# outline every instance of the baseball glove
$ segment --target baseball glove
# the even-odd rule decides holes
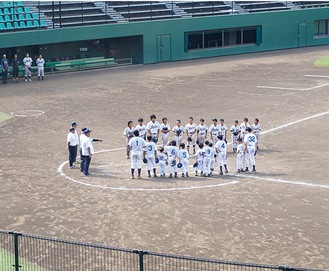
[[[176,160],[173,160],[171,164],[171,165],[173,168],[176,164]]]
[[[199,139],[197,139],[196,142],[197,145],[199,145]]]
[[[234,136],[238,136],[239,132],[234,132],[233,134]]]
[[[257,150],[255,150],[254,155],[255,157],[257,154]]]
[[[155,162],[158,163],[159,163],[159,158],[155,158]]]
[[[145,158],[143,158],[143,163],[147,164],[145,163],[147,163],[147,159]]]
[[[163,127],[162,130],[167,131],[169,129],[167,127]]]
[[[190,137],[188,137],[187,140],[188,142],[192,142],[192,138]]]
[[[153,137],[152,140],[155,144],[156,143],[158,142],[158,138],[157,137]]]
[[[176,130],[177,137],[178,136],[180,136],[182,132],[179,128],[178,130]]]
[[[195,164],[194,162],[193,168],[197,168],[198,166],[198,162],[196,162]]]
[[[178,163],[177,166],[178,168],[182,168],[182,163]]]

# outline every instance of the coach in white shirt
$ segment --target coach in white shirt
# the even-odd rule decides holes
[[[75,168],[76,167],[72,164],[75,162],[77,154],[77,150],[78,142],[75,135],[76,131],[75,128],[71,127],[70,130],[70,131],[67,137],[67,148],[69,152],[69,165],[71,169]]]
[[[89,176],[90,175],[89,171],[89,167],[91,160],[93,153],[94,155],[94,150],[91,139],[89,141],[91,130],[87,129],[84,133],[85,135],[88,139],[83,140],[81,147],[82,147],[83,165],[83,174],[84,172],[85,176]]]

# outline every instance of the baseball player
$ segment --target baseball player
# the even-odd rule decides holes
[[[178,173],[177,164],[178,151],[179,151],[178,147],[176,146],[176,142],[177,141],[173,140],[166,145],[165,150],[168,156],[169,171],[170,175],[169,178],[173,178],[173,172],[175,173],[174,177],[176,178],[178,177],[177,174]]]
[[[143,151],[146,145],[146,143],[144,139],[140,137],[139,138],[139,133],[136,129],[133,133],[134,137],[130,139],[129,143],[128,144],[132,151],[131,160],[131,179],[135,179],[134,174],[135,169],[137,166],[138,172],[138,179],[142,179],[141,174],[142,161],[142,157]]]
[[[154,177],[157,177],[156,170],[156,159],[158,159],[157,152],[157,148],[155,144],[152,140],[152,136],[150,135],[147,136],[147,142],[144,151],[144,158],[148,159],[147,160],[147,165],[148,177],[151,178],[151,166],[152,166]]]
[[[134,129],[133,126],[133,121],[128,121],[128,125],[125,129],[123,133],[123,134],[126,138],[126,147],[127,159],[130,159],[130,148],[129,144],[128,144],[130,140],[133,136]]]
[[[168,163],[167,156],[164,152],[164,147],[161,147],[159,150],[158,154],[159,164],[160,173],[160,177],[165,177],[166,171],[166,167]]]
[[[227,127],[224,123],[224,119],[220,119],[220,123],[219,127],[220,125],[220,130],[219,134],[223,136],[223,140],[227,143]]]
[[[176,126],[174,126],[173,130],[172,130],[175,135],[176,145],[179,146],[182,140],[183,135],[185,131],[183,126],[181,126],[181,121],[179,120],[176,121]]]
[[[213,122],[211,126],[209,127],[209,131],[213,145],[215,146],[218,140],[218,138],[217,138],[221,129],[219,125],[217,123],[217,118],[213,118],[212,121]]]
[[[204,152],[203,169],[203,176],[206,177],[206,176],[210,177],[211,175],[211,163],[213,151],[213,150],[209,145],[210,143],[207,139],[205,142],[205,146],[203,152]]]
[[[227,165],[226,164],[227,146],[226,142],[223,140],[223,136],[221,135],[219,135],[218,138],[219,139],[215,146],[216,151],[218,154],[218,162],[220,170],[219,175],[223,175],[223,165],[225,169],[225,173],[228,173]]]
[[[240,128],[239,121],[237,120],[235,120],[233,126],[231,126],[230,131],[232,134],[232,142],[233,152],[234,154],[237,150],[237,145],[238,141],[237,141],[239,137],[241,129]]]
[[[140,124],[136,125],[137,126],[133,129],[139,131],[139,136],[143,138],[145,141],[146,137],[147,129],[146,125],[143,124],[144,120],[143,122],[143,118],[139,118],[138,121],[138,123]]]
[[[168,143],[170,131],[170,125],[168,123],[168,119],[165,117],[163,117],[162,120],[162,124],[160,125],[161,137],[163,145],[163,147],[167,145]]]
[[[36,62],[38,69],[38,81],[40,81],[40,77],[41,77],[43,81],[44,79],[44,70],[45,60],[43,59],[41,54],[40,53],[38,60],[37,58]]]
[[[199,148],[197,152],[196,153],[196,162],[198,166],[196,167],[195,168],[195,176],[198,176],[198,171],[200,168],[201,172],[201,176],[203,176],[203,167],[204,155],[204,151],[203,149],[204,145],[203,143],[199,143]]]
[[[256,173],[256,166],[255,157],[255,153],[257,149],[257,138],[252,132],[252,130],[249,126],[246,130],[246,134],[244,138],[245,150],[246,151],[245,158],[245,163],[246,167],[245,172],[249,172],[248,165],[249,167],[249,159],[251,160],[253,167],[253,168],[252,172]]]
[[[183,164],[182,165],[182,177],[185,178],[185,176],[188,177],[188,165],[189,159],[188,161],[189,156],[189,152],[185,149],[185,144],[183,143],[181,143],[179,147],[178,157],[179,159],[179,163]]]
[[[211,158],[211,167],[210,165],[211,169],[211,175],[214,170],[215,165],[215,161],[217,156],[216,152],[213,147],[213,145],[210,141],[209,146],[210,147],[212,151]]]
[[[32,64],[32,59],[29,55],[28,53],[27,53],[25,58],[23,59],[25,75],[25,81],[26,83],[29,79],[29,81],[33,81],[31,80],[32,70],[31,68]]]
[[[74,164],[73,163],[75,162],[77,154],[77,147],[79,143],[79,142],[76,141],[76,135],[75,137],[76,129],[72,127],[71,126],[70,131],[67,136],[67,148],[69,152],[69,165],[71,169],[72,169],[76,168]]]
[[[246,133],[246,128],[250,127],[250,124],[248,123],[248,119],[249,118],[245,117],[242,124],[240,126],[240,131],[241,129],[240,133],[240,137],[244,140],[244,137]]]
[[[254,135],[256,136],[257,140],[257,151],[259,148],[259,137],[261,129],[261,127],[259,123],[259,119],[257,118],[255,118],[254,122],[255,123],[251,125],[251,128]]]
[[[193,117],[189,117],[189,123],[185,126],[185,130],[187,135],[187,152],[189,152],[190,147],[191,143],[193,147],[193,154],[197,153],[196,152],[195,146],[196,142],[196,138],[197,126],[193,121]]]
[[[79,144],[79,137],[77,129],[78,123],[76,121],[72,121],[74,122],[71,122],[71,128],[75,128],[75,134],[74,132],[75,140],[77,143],[78,146]],[[76,163],[77,162],[76,157],[77,159],[77,154],[76,154],[74,159],[74,163]],[[75,150],[78,151],[78,149]]]
[[[160,125],[159,122],[156,121],[156,115],[152,114],[150,117],[150,121],[147,125],[147,128],[148,134],[152,136],[152,139],[154,143],[157,143],[159,136],[160,129]]]
[[[201,118],[200,121],[199,125],[197,127],[197,140],[196,144],[199,145],[197,144],[203,143],[204,145],[205,140],[207,137],[208,130],[208,126],[204,123],[204,119]]]
[[[94,149],[92,143],[91,139],[90,141],[89,139],[91,131],[92,130],[87,129],[85,132],[86,139],[83,141],[82,146],[83,165],[83,172],[85,176],[90,176],[89,169],[90,164],[91,162],[92,156],[94,153]]]
[[[244,152],[244,148],[242,143],[242,139],[240,138],[237,139],[238,144],[237,145],[236,157],[237,161],[236,159],[237,172],[235,173],[239,173],[244,172],[242,164],[242,161]]]

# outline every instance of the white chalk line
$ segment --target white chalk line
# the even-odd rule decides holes
[[[68,164],[68,161],[65,161],[59,166],[57,171],[65,178],[73,182],[77,183],[91,187],[97,188],[117,190],[134,191],[171,191],[188,190],[205,188],[218,187],[235,184],[239,183],[239,181],[232,181],[227,183],[223,183],[211,185],[200,186],[196,186],[176,188],[139,188],[117,187],[111,187],[86,183],[80,180],[77,180],[71,177],[64,173],[63,169],[64,165]],[[250,178],[260,180],[264,180],[270,182],[284,183],[308,187],[321,188],[329,188],[329,185],[317,184],[309,183],[307,182],[293,181],[261,177],[258,177],[250,174],[246,175],[227,174],[233,176],[240,178]],[[267,130],[260,133],[262,135],[281,129],[285,128],[292,125],[305,121],[319,117],[329,114],[329,111],[327,111],[298,120],[289,123]],[[125,150],[124,146],[123,148],[118,148],[98,151],[94,153],[96,154]],[[228,145],[233,143],[231,141]],[[192,155],[189,157],[193,157]]]
[[[38,110],[20,110],[11,112],[9,113],[13,116],[20,117],[35,117],[40,116],[44,114],[44,111]],[[26,112],[30,112],[35,114],[22,114]]]
[[[309,77],[322,78],[329,78],[329,76],[321,75],[305,75],[303,76]]]
[[[268,86],[257,86],[258,88],[273,89],[288,90],[303,91],[307,91],[316,89],[324,87],[329,85],[329,83],[325,84],[324,84],[308,88],[292,88],[284,87]]]

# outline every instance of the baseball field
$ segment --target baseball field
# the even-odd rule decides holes
[[[329,46],[318,47],[161,64],[97,70],[46,76],[44,81],[12,83],[0,87],[0,111],[14,117],[0,123],[0,173],[1,189],[0,228],[66,239],[169,253],[226,260],[295,266],[318,269],[329,269],[329,180],[327,176],[327,161],[329,156],[327,123],[329,119],[329,66],[313,65],[318,60],[327,56]],[[133,120],[135,126],[140,116],[148,122],[150,114],[156,114],[159,121],[165,115],[172,127],[177,118],[185,125],[191,115],[196,120],[202,117],[209,126],[213,117],[224,118],[228,127],[236,120],[259,118],[262,127],[257,158],[257,174],[235,174],[235,156],[228,152],[228,175],[207,178],[195,177],[171,179],[148,179],[143,166],[143,180],[130,180],[130,161],[126,159],[125,140],[122,134],[128,120]],[[66,138],[71,121],[77,121],[80,129],[85,126],[92,130],[91,136],[105,140],[94,144],[96,153],[91,162],[91,177],[86,177],[77,169],[69,169],[67,162]]]

